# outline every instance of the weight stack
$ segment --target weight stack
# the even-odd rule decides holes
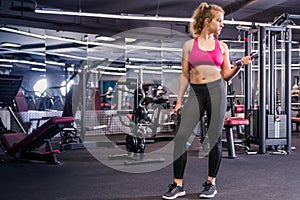
[[[285,138],[287,137],[286,132],[286,115],[267,115],[267,139],[274,139]]]

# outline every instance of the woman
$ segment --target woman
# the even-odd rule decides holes
[[[195,10],[192,17],[193,20],[190,25],[190,30],[194,37],[183,45],[182,54],[182,72],[178,92],[177,103],[173,111],[176,112],[182,107],[182,99],[188,85],[190,85],[190,91],[189,96],[182,111],[182,117],[180,126],[174,140],[174,158],[173,167],[174,175],[173,184],[169,185],[169,190],[161,197],[164,199],[173,199],[186,194],[183,187],[183,177],[187,159],[186,144],[196,124],[206,111],[208,122],[207,141],[210,147],[208,157],[208,175],[207,179],[203,185],[203,189],[200,193],[200,198],[209,198],[213,197],[217,194],[216,185],[216,177],[218,173],[222,156],[222,148],[221,137],[224,118],[227,104],[224,80],[227,81],[233,78],[240,70],[240,66],[233,62],[233,68],[230,67],[228,46],[224,43],[214,38],[220,34],[223,27],[224,11],[220,6],[213,4],[201,3]],[[241,59],[242,66],[251,63],[251,56],[246,56]]]

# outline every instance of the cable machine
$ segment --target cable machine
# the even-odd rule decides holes
[[[257,34],[258,40],[258,50],[259,54],[258,71],[258,79],[259,83],[258,92],[258,105],[252,105],[256,103],[251,96],[251,85],[252,69],[249,67],[245,68],[245,105],[246,111],[245,116],[250,118],[250,127],[246,128],[246,135],[251,135],[251,143],[259,144],[259,153],[263,154],[266,153],[267,147],[273,147],[277,148],[282,147],[286,153],[290,153],[291,149],[291,93],[290,95],[291,81],[290,79],[291,75],[291,29],[277,24],[273,24],[270,26],[261,26],[257,27],[256,31],[245,31],[245,55],[249,54],[250,50],[252,38],[254,33]],[[278,56],[277,50],[282,53]],[[276,83],[282,83],[282,85],[278,84]]]

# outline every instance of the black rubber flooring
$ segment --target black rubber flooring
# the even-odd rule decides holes
[[[104,147],[100,145],[86,149],[69,150],[59,153],[60,165],[51,165],[40,162],[24,161],[7,158],[1,151],[0,176],[0,200],[122,200],[131,200],[135,199],[144,200],[159,200],[172,180],[172,166],[167,158],[166,163],[148,164],[143,164],[138,167],[133,165],[124,166],[123,159],[115,160],[108,164],[101,161],[101,156],[105,158],[109,155],[117,153],[115,147]],[[239,150],[235,159],[226,158],[227,153],[225,148],[220,172],[217,181],[218,193],[214,200],[300,200],[299,190],[300,180],[300,135],[293,134],[292,144],[295,149],[290,155],[274,155],[269,152],[265,154],[247,155],[243,150]],[[199,157],[199,146],[196,138],[189,150],[189,154],[185,177],[186,196],[178,199],[199,199],[198,196],[202,182],[206,179],[207,171],[207,156]],[[155,157],[155,151],[167,145],[169,141],[161,141],[147,144],[148,152],[153,152]],[[123,140],[124,136],[113,137],[113,141]],[[160,156],[169,156],[169,151]],[[141,173],[141,169],[147,171]]]

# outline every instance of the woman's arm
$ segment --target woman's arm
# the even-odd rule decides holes
[[[232,79],[235,75],[237,75],[240,70],[240,66],[239,68],[234,61],[232,62],[233,68],[230,67],[229,54],[228,46],[225,43],[221,42],[220,43],[221,47],[222,47],[224,59],[222,67],[222,69],[221,73],[224,79],[224,80],[228,81]],[[241,59],[241,63],[242,65],[246,65],[251,63],[251,58],[250,56],[246,56],[242,58]]]
[[[180,76],[179,85],[176,104],[174,111],[175,112],[181,108],[182,104],[182,99],[187,87],[190,80],[189,60],[189,53],[190,51],[189,44],[192,42],[188,41],[183,45],[182,54],[182,63],[181,61],[182,67],[182,72]]]

